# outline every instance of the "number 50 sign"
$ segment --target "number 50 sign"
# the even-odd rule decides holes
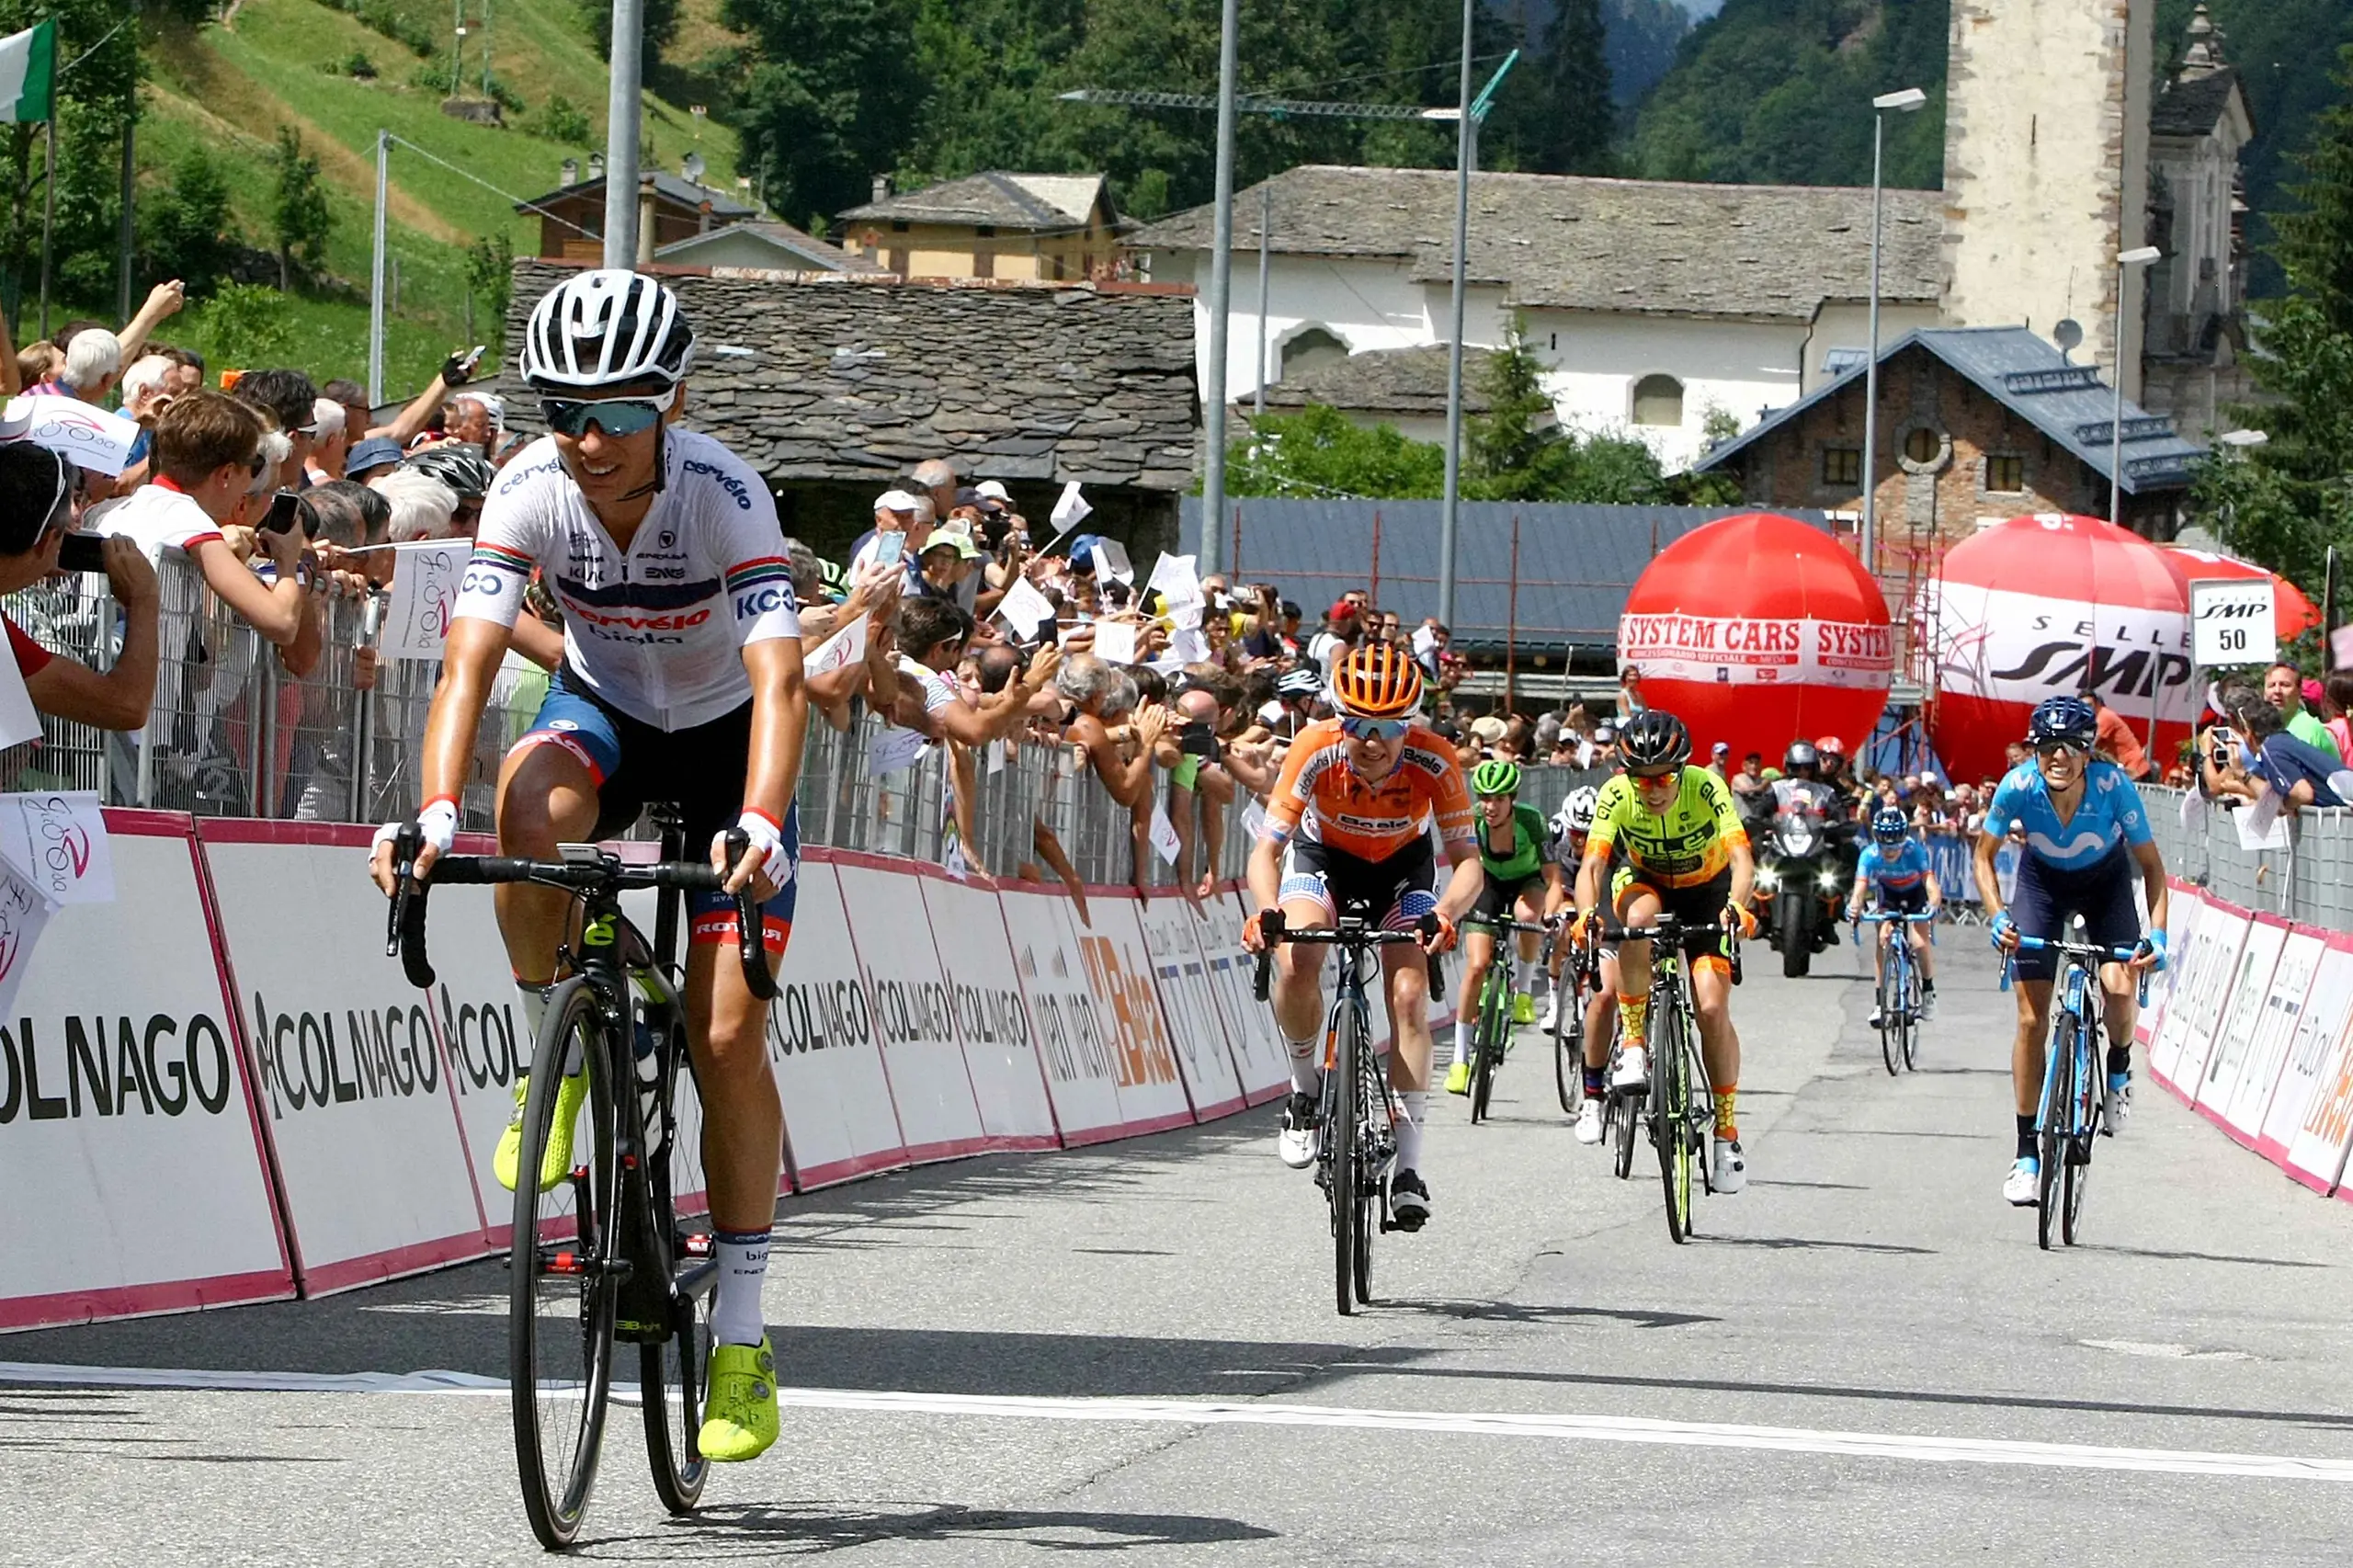
[[[2194,579],[2189,585],[2193,663],[2203,667],[2269,664],[2277,655],[2274,611],[2274,585],[2269,579]]]

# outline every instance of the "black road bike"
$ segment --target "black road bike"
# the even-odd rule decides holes
[[[682,860],[683,835],[675,811],[655,807],[660,861],[631,865],[596,845],[563,845],[558,861],[448,855],[420,882],[411,875],[418,843],[412,828],[396,840],[397,881],[387,946],[420,989],[435,983],[425,943],[428,887],[445,884],[533,883],[572,894],[575,938],[562,950],[557,984],[533,1046],[513,1210],[509,1327],[511,1414],[525,1508],[537,1539],[551,1551],[575,1541],[597,1473],[618,1345],[637,1345],[647,1449],[656,1493],[673,1514],[697,1507],[709,1469],[697,1446],[703,1415],[717,1270],[707,1216],[702,1217],[700,1150],[681,1145],[676,1092],[680,1072],[691,1076],[677,948],[683,893],[720,888],[723,878],[708,864]],[[761,943],[761,919],[747,890],[736,896],[741,962],[748,989],[766,1001],[777,993]],[[655,939],[650,944],[620,909],[623,892],[656,891]],[[550,1146],[570,1137],[553,1182],[540,1185]],[[559,1105],[574,1099],[571,1128],[558,1127]],[[731,836],[731,858],[744,853],[740,835]]]
[[[1370,1304],[1371,1245],[1375,1234],[1398,1228],[1390,1214],[1386,1178],[1395,1155],[1394,1114],[1380,1056],[1374,1047],[1366,975],[1381,971],[1379,948],[1420,942],[1417,933],[1386,930],[1356,914],[1344,915],[1334,927],[1287,930],[1276,910],[1261,917],[1267,946],[1258,955],[1254,989],[1258,1001],[1267,1001],[1275,947],[1284,944],[1336,946],[1342,953],[1336,992],[1327,1017],[1322,1094],[1318,1108],[1317,1181],[1327,1196],[1334,1251],[1336,1297],[1339,1314],[1351,1316],[1358,1304]],[[1439,986],[1438,964],[1431,960],[1430,985]]]

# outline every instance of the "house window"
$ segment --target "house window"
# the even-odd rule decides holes
[[[996,234],[996,229],[995,225],[987,224],[982,224],[975,227],[975,235],[983,238],[993,237]]]
[[[1990,454],[1984,460],[1984,487],[1988,493],[2021,494],[2025,489],[2022,456],[2015,454]]]
[[[1824,446],[1822,456],[1822,484],[1826,487],[1841,487],[1856,485],[1860,483],[1861,455],[1859,448]]]
[[[1912,429],[1904,437],[1904,455],[1915,463],[1932,463],[1938,458],[1942,444],[1938,433],[1925,426]]]
[[[1296,373],[1347,358],[1349,352],[1345,343],[1335,335],[1322,327],[1309,327],[1285,341],[1280,349],[1280,366],[1277,380],[1288,381]]]
[[[1633,422],[1641,426],[1661,427],[1680,427],[1683,423],[1684,387],[1677,379],[1662,374],[1653,374],[1640,379],[1633,388]]]
[[[890,223],[892,233],[905,233],[909,231],[909,222],[903,220],[894,220]]]

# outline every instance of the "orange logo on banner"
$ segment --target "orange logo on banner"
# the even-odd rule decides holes
[[[2353,1125],[2353,1051],[2340,1047],[2336,1059],[2337,1072],[2334,1081],[2322,1085],[2314,1099],[2304,1128],[2305,1135],[2321,1139],[2330,1145],[2341,1147]],[[2348,1023],[2347,1031],[2353,1033],[2353,1023]]]
[[[1176,1082],[1177,1074],[1174,1054],[1159,1013],[1156,992],[1149,974],[1131,973],[1122,963],[1118,948],[1108,937],[1081,937],[1080,949],[1093,991],[1110,1002],[1117,1024],[1119,1084],[1129,1086]]]

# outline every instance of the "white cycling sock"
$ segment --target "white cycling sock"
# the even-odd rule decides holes
[[[1533,960],[1515,959],[1514,963],[1514,988],[1516,992],[1525,994],[1531,993],[1535,964]]]
[[[1424,1091],[1404,1091],[1398,1096],[1402,1111],[1394,1125],[1398,1168],[1419,1172],[1427,1096]]]
[[[719,1275],[712,1311],[711,1328],[714,1343],[756,1346],[765,1336],[762,1290],[770,1245],[770,1232],[713,1231],[713,1243],[719,1264]]]
[[[526,1051],[535,1048],[554,986],[552,983],[543,984],[529,983],[517,978],[515,983],[523,1021],[522,1042]]]
[[[1285,1042],[1289,1054],[1290,1077],[1295,1092],[1313,1096],[1320,1091],[1322,1074],[1313,1040],[1300,1041],[1285,1039]]]
[[[1454,1024],[1454,1062],[1468,1062],[1471,1054],[1471,1022],[1458,1016]]]

